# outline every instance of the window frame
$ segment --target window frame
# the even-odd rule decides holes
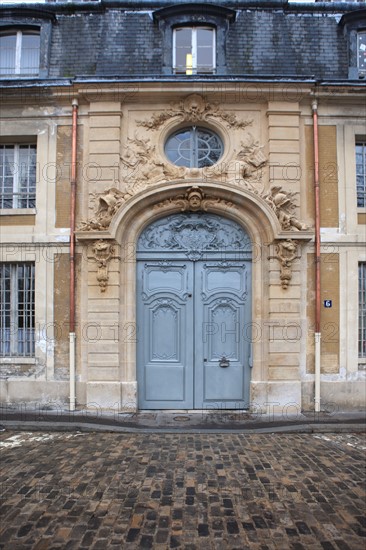
[[[212,25],[183,25],[181,26],[177,26],[172,29],[173,33],[172,51],[173,55],[172,64],[174,74],[183,74],[190,75],[203,74],[201,75],[210,74],[216,74],[216,59],[217,55],[216,40],[216,27]],[[176,42],[177,31],[181,30],[183,29],[189,29],[191,32],[192,68],[189,68],[187,64],[185,70],[178,70],[176,62],[177,47]],[[198,56],[197,35],[199,29],[209,30],[212,31],[212,60],[211,69],[206,71],[204,70],[198,70],[197,63]]]
[[[360,51],[361,49],[360,38],[363,34],[365,43],[366,43],[366,29],[362,29],[364,30],[359,30],[357,33],[357,67],[359,75],[363,75],[366,76],[366,66],[363,68],[360,67]],[[366,64],[366,60],[365,58],[365,62]]]
[[[16,262],[12,263],[4,262],[0,262],[0,294],[1,298],[0,303],[0,357],[20,357],[35,358],[35,262]],[[20,301],[20,297],[23,292],[23,308],[19,307]],[[23,268],[23,277],[20,276],[19,268]],[[9,277],[6,276],[6,269],[9,268]],[[23,281],[23,290],[20,286],[20,281]],[[7,311],[8,313],[9,323],[6,322]],[[9,280],[8,289],[5,281]],[[10,299],[7,302],[7,293]],[[23,322],[19,322],[22,318],[23,312]]]
[[[360,70],[359,65],[358,47],[359,41],[359,33],[366,32],[366,9],[357,9],[343,15],[339,23],[340,26],[344,28],[344,35],[348,43],[348,78],[352,80],[366,79],[366,71]]]
[[[366,208],[366,139],[356,138],[355,147],[355,153],[356,183],[356,194],[357,208]],[[358,169],[359,163],[357,163],[357,147],[362,147],[361,153],[363,158],[362,163],[362,173],[358,175]],[[360,176],[363,180],[363,188],[359,194],[359,190],[358,179]]]
[[[7,33],[20,31],[27,32],[38,32],[40,37],[39,62],[39,69],[37,74],[0,74],[0,80],[13,79],[40,79],[47,78],[49,73],[49,60],[52,30],[52,27],[57,21],[55,13],[50,12],[43,8],[29,7],[24,7],[20,10],[16,7],[12,8],[10,4],[6,9],[2,10],[2,17],[0,21],[0,33]]]
[[[366,360],[366,261],[364,262],[359,262],[358,265],[358,358],[362,360]]]
[[[174,29],[185,26],[190,27],[210,27],[215,29],[215,73],[200,73],[197,75],[201,78],[206,75],[208,78],[214,75],[224,75],[227,73],[226,56],[226,40],[230,25],[235,21],[236,15],[236,11],[227,7],[210,4],[199,3],[195,4],[178,4],[158,9],[153,12],[153,18],[162,34],[162,46],[163,52],[162,69],[162,73],[166,75],[174,75],[178,78],[187,76],[183,73],[175,73],[173,62],[173,39]],[[194,78],[195,75],[189,75],[189,78]]]
[[[176,166],[183,166],[190,169],[195,168],[199,169],[216,165],[224,155],[224,144],[220,136],[214,131],[208,128],[201,126],[191,126],[183,127],[168,135],[164,145],[164,152],[168,161]],[[199,152],[200,148],[199,143],[199,132],[203,131],[210,135],[210,138],[215,137],[218,141],[221,147],[219,159],[209,165],[199,166]],[[177,135],[181,134],[189,132],[189,138],[190,146],[189,153],[190,157],[189,160],[189,166],[186,164],[177,164],[169,158],[167,151],[169,141],[174,139]]]
[[[0,174],[0,190],[1,194],[0,207],[0,212],[6,214],[12,210],[24,210],[33,212],[36,207],[37,183],[37,159],[35,163],[34,178],[33,185],[30,185],[27,181],[27,191],[22,198],[20,190],[20,176],[21,168],[20,151],[21,147],[34,148],[36,160],[37,158],[37,143],[33,141],[24,142],[0,143],[0,168],[3,155],[2,151],[8,147],[12,147],[14,152],[13,157],[13,161],[14,169],[12,183],[12,190],[11,197],[6,201],[11,200],[11,206],[5,206],[4,204],[5,200],[4,183],[3,177],[5,164],[3,164],[2,171]],[[29,175],[30,164],[27,164],[27,172]],[[20,201],[26,201],[26,206],[22,205]],[[29,191],[29,187],[34,188],[33,192]],[[27,158],[29,159],[29,154]]]
[[[3,30],[0,33],[0,38],[7,36],[15,36],[15,52],[14,67],[10,68],[13,72],[3,72],[0,64],[0,74],[2,77],[7,76],[38,76],[40,71],[40,62],[41,40],[40,29],[11,29]],[[23,70],[21,65],[25,55],[26,48],[24,48],[24,36],[38,36],[38,45],[37,66],[35,66],[33,71],[30,71],[25,68]]]

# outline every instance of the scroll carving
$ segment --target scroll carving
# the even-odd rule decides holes
[[[287,289],[292,278],[292,264],[294,260],[298,258],[298,243],[291,239],[287,239],[279,242],[276,246],[276,257],[280,264],[280,275],[281,285],[283,289]]]
[[[230,128],[243,129],[253,124],[253,120],[238,120],[234,113],[229,113],[220,109],[218,103],[209,104],[200,94],[191,94],[183,100],[178,103],[171,104],[170,108],[160,113],[154,115],[149,119],[141,120],[137,121],[137,125],[144,127],[150,130],[156,130],[162,126],[168,119],[176,118],[178,122],[185,122],[193,124],[215,118],[221,119]]]
[[[101,292],[105,292],[107,287],[109,278],[108,273],[108,268],[110,260],[114,257],[114,248],[112,244],[102,239],[100,239],[94,243],[92,248],[93,256],[97,263],[97,280],[99,284]]]

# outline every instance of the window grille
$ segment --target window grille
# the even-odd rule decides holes
[[[223,153],[223,145],[218,135],[211,131],[205,128],[194,127],[181,129],[169,137],[165,146],[165,152],[169,160],[174,164],[178,166],[184,166],[192,168],[196,167],[201,168],[214,165],[219,160]]]
[[[357,197],[357,207],[366,207],[366,141],[362,142],[361,141],[356,143],[356,175]]]
[[[34,274],[35,270],[34,264],[25,263],[19,264],[2,263],[0,267],[0,355],[3,357],[21,356],[28,357],[34,356],[35,346],[35,292],[34,288],[35,278]]]
[[[360,262],[359,265],[359,340],[359,358],[366,358],[366,262]]]
[[[24,144],[19,145],[0,145],[0,208],[34,208],[36,200],[36,145]]]

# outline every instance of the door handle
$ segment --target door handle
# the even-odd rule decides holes
[[[222,368],[226,368],[230,366],[230,361],[224,355],[219,361],[219,366]]]

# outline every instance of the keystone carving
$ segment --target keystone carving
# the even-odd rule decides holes
[[[94,194],[94,199],[97,203],[97,207],[95,211],[94,217],[89,220],[81,222],[78,228],[80,231],[104,230],[108,228],[114,215],[123,203],[132,196],[130,193],[123,193],[115,188],[110,188],[99,194]]]
[[[110,261],[113,257],[114,253],[114,249],[113,245],[102,239],[100,239],[94,243],[92,248],[93,256],[97,263],[97,280],[99,284],[101,292],[105,292],[107,287],[109,278],[108,273],[108,266]]]
[[[217,118],[222,120],[230,128],[243,129],[253,124],[253,120],[238,120],[234,113],[229,113],[220,109],[218,103],[209,104],[200,94],[191,94],[183,100],[178,103],[173,103],[170,108],[158,114],[154,114],[151,118],[137,121],[137,126],[142,126],[150,130],[156,130],[162,126],[166,121],[173,118],[177,118],[177,122],[186,122],[194,124],[203,121],[207,121],[211,118]]]
[[[287,289],[292,278],[292,264],[294,260],[298,258],[297,250],[298,252],[298,246],[297,242],[291,239],[287,239],[279,242],[276,246],[276,257],[280,264],[280,275],[281,285],[283,289]]]
[[[153,209],[159,209],[166,206],[174,206],[178,208],[183,212],[188,211],[192,212],[203,211],[207,211],[209,207],[219,204],[225,205],[227,207],[234,208],[234,204],[231,202],[205,194],[198,186],[193,186],[185,193],[166,200],[155,205]]]

